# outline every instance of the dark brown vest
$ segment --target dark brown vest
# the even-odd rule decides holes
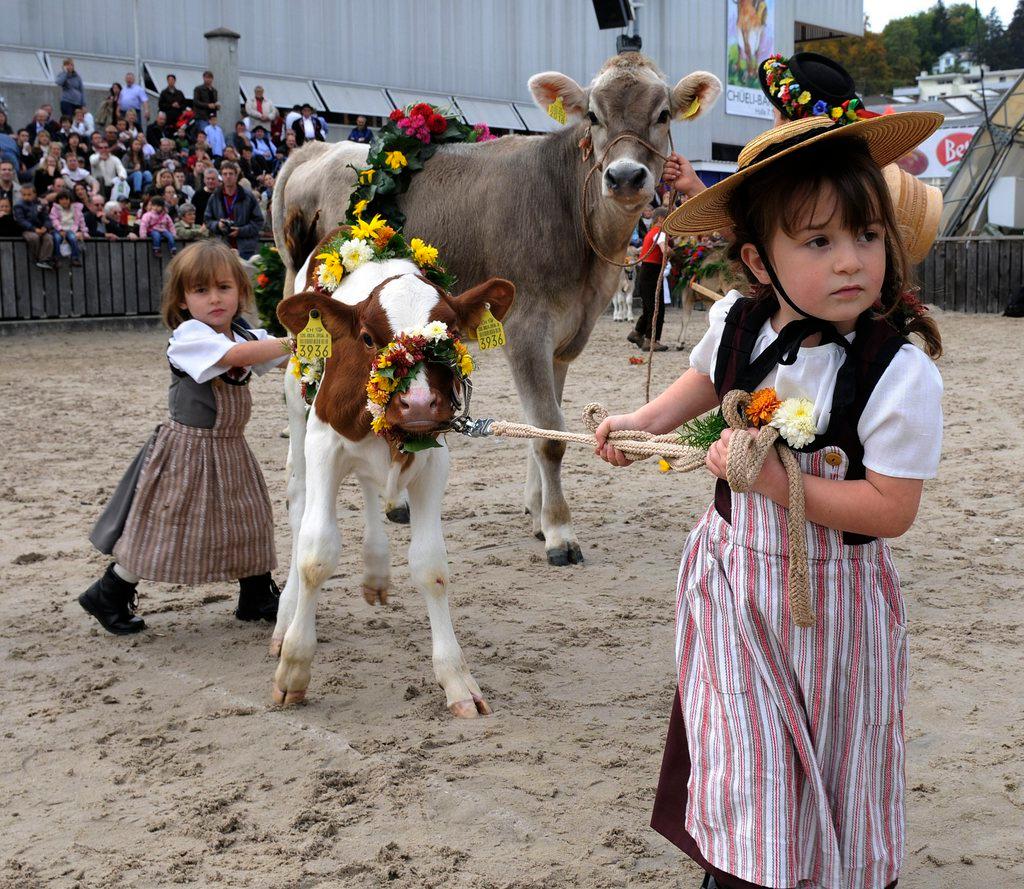
[[[886,320],[875,317],[869,310],[858,317],[855,337],[837,377],[828,428],[805,447],[796,450],[807,453],[829,446],[840,447],[848,457],[849,463],[846,480],[864,479],[863,448],[857,429],[861,415],[878,381],[900,348],[908,342]],[[713,381],[720,400],[732,389],[754,391],[763,379],[750,379],[751,353],[764,323],[779,309],[777,299],[773,296],[761,299],[739,298],[728,313],[713,373]],[[716,511],[727,521],[731,521],[731,493],[727,482],[719,479],[715,494]],[[843,531],[843,542],[847,545],[863,544],[875,538]]]

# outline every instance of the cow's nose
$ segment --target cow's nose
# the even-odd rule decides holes
[[[618,160],[612,163],[605,171],[604,178],[609,189],[613,191],[626,191],[635,192],[640,190],[644,187],[648,172],[645,167],[634,162]]]
[[[428,411],[434,411],[439,403],[439,398],[436,392],[430,389],[416,388],[400,394],[398,399],[400,407],[405,410],[409,410],[424,409]]]
[[[397,424],[406,428],[431,426],[436,428],[443,420],[443,406],[440,396],[435,390],[424,387],[415,387],[397,396]]]

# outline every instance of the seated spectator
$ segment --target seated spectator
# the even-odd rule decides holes
[[[173,184],[169,184],[164,187],[162,195],[166,211],[173,221],[177,218],[179,204],[184,202],[180,198]]]
[[[78,134],[82,138],[89,138],[95,130],[95,121],[93,115],[84,107],[80,107],[75,110],[71,126],[71,131]]]
[[[188,184],[186,174],[184,170],[178,169],[173,172],[173,181],[175,190],[179,193],[179,203],[182,204],[191,200],[195,192],[195,188]]]
[[[284,133],[288,132],[285,122],[285,118],[279,111],[278,114],[271,123],[270,132],[270,138],[275,146],[280,146]]]
[[[191,155],[188,157],[187,166],[193,170],[202,162],[209,166],[213,164],[213,160],[208,148],[202,144],[196,144]],[[205,140],[205,134],[202,134],[204,138]]]
[[[116,179],[122,179],[127,181],[127,173],[120,159],[112,155],[108,142],[104,141],[100,143],[98,153],[90,158],[91,171],[95,179],[99,182],[104,194],[108,196]]]
[[[71,193],[65,190],[60,192],[50,212],[50,217],[56,259],[60,259],[62,242],[66,242],[70,249],[70,258],[72,266],[82,266],[79,239],[84,240],[88,238],[88,232],[85,223],[82,204],[73,203]]]
[[[37,199],[35,187],[30,183],[22,183],[21,188],[21,200],[14,205],[14,216],[21,230],[21,235],[28,244],[30,255],[38,268],[53,270],[52,260],[54,245],[51,233],[52,227],[48,207]]]
[[[238,151],[231,145],[227,145],[224,150],[222,161],[230,161],[237,164],[239,163],[240,157]]]
[[[255,182],[257,176],[267,171],[262,158],[254,159],[252,148],[246,145],[241,151],[241,157],[237,160],[241,170],[242,176],[252,182]]]
[[[91,194],[99,191],[99,185],[97,181],[82,164],[79,155],[69,149],[65,154],[64,161],[61,172],[65,187],[72,190],[76,184],[81,183],[85,184]]]
[[[39,158],[34,152],[34,147],[28,130],[24,128],[18,131],[16,138],[16,146],[19,157],[19,174],[26,173],[30,171],[38,162]]]
[[[283,143],[278,148],[278,152],[277,156],[279,165],[278,170],[287,158],[298,146],[297,137],[293,131],[288,131],[285,136]]]
[[[179,117],[186,108],[186,100],[184,94],[176,87],[176,75],[168,74],[166,78],[166,86],[160,93],[158,99],[158,109],[165,114],[167,127],[172,131],[177,128]]]
[[[122,160],[132,192],[139,195],[153,184],[153,174],[150,169],[150,164],[145,155],[143,147],[146,143],[144,138],[140,134],[131,144],[128,151]]]
[[[175,224],[176,237],[178,241],[186,242],[209,237],[209,233],[203,224],[196,222],[196,207],[190,203],[184,203],[179,207],[178,218]]]
[[[367,118],[361,115],[357,116],[356,125],[350,132],[347,140],[368,145],[373,139],[373,134],[367,125]]]
[[[81,77],[75,69],[73,58],[64,58],[62,65],[62,70],[55,79],[56,84],[61,87],[60,109],[62,115],[73,115],[75,110],[85,105],[84,86]]]
[[[51,140],[59,130],[58,124],[50,120],[50,116],[47,112],[44,107],[40,107],[35,113],[33,120],[24,128],[29,132],[31,140],[36,141],[40,132],[45,131],[49,133]]]
[[[291,128],[296,137],[297,145],[301,146],[307,141],[325,141],[325,136],[320,118],[313,114],[314,109],[307,103],[302,105],[300,117],[294,121]]]
[[[216,158],[222,157],[226,146],[226,141],[225,136],[218,122],[218,117],[216,112],[212,112],[208,122],[203,130],[207,140],[211,154]]]
[[[78,182],[71,189],[75,201],[85,206],[90,206],[94,196],[103,197],[101,192],[96,192],[90,191],[87,185],[83,182]]]
[[[187,152],[190,146],[194,141],[194,136],[197,126],[194,113],[192,109],[186,108],[179,116],[175,127],[171,135],[180,149]]]
[[[72,132],[72,119],[67,116],[62,116],[60,119],[58,132],[54,136],[55,141],[59,142],[64,145],[66,145],[68,138]]]
[[[148,162],[150,169],[154,174],[161,169],[169,169],[178,165],[180,160],[180,156],[173,141],[165,137],[160,140],[158,150],[149,155]]]
[[[108,201],[103,207],[105,236],[109,240],[125,239],[137,240],[139,236],[132,226],[126,221],[128,215],[121,203],[117,201]]]
[[[16,220],[13,214],[13,205],[9,197],[0,194],[0,238],[12,238],[21,237],[22,229]]]
[[[220,184],[220,178],[216,169],[212,167],[208,167],[204,172],[203,176],[202,187],[198,188],[192,198],[192,202],[196,208],[198,217],[205,220],[205,213],[208,201],[218,188]]]
[[[20,190],[16,181],[14,164],[9,160],[2,160],[0,163],[0,198],[5,198],[11,203],[12,209],[16,199],[20,198]]]
[[[125,116],[118,121],[116,125],[119,138],[123,140],[126,133],[131,140],[140,134],[134,110],[129,109]]]
[[[196,135],[195,141],[193,145],[193,156],[201,150],[212,158],[213,158],[213,152],[205,131],[206,130],[200,130]]]
[[[147,191],[147,196],[162,196],[165,188],[169,185],[173,185],[173,172],[165,168],[156,171],[154,182]]]
[[[235,149],[240,155],[243,148],[247,146],[251,147],[251,135],[242,119],[236,122],[235,129],[232,139],[232,144]]]
[[[68,142],[65,148],[65,158],[69,153],[74,154],[79,158],[80,166],[84,169],[88,170],[88,162],[89,152],[83,143],[79,134],[72,132],[68,139]]]
[[[147,143],[152,146],[154,150],[159,149],[162,141],[168,134],[168,127],[167,114],[163,111],[158,111],[155,120],[146,129],[145,135]]]
[[[119,105],[119,97],[122,87],[120,83],[114,82],[111,86],[108,95],[102,102],[98,111],[95,116],[95,124],[99,127],[104,127],[108,125],[113,125],[120,116]]]
[[[124,132],[124,125],[123,121],[119,120],[117,125],[110,125],[104,128],[104,138],[108,145],[112,155],[120,159],[126,151],[126,146],[120,140],[120,133]],[[117,129],[120,125],[121,130]]]
[[[166,211],[163,198],[157,196],[151,198],[149,202],[149,209],[141,216],[139,228],[140,239],[144,239],[148,236],[152,239],[154,255],[161,256],[161,243],[166,242],[173,256],[177,251],[174,225],[171,218]]]
[[[33,147],[32,152],[35,162],[32,166],[37,166],[50,152],[51,145],[54,144],[51,134],[46,130],[42,130],[36,136],[35,143]]]
[[[9,122],[8,116],[6,111],[0,109],[0,134],[13,136],[14,134]]]
[[[252,132],[252,147],[255,156],[264,158],[268,163],[272,165],[276,157],[276,148],[265,127],[261,125],[257,125]]]
[[[277,115],[277,110],[273,103],[265,97],[263,85],[257,85],[254,90],[254,96],[248,99],[245,104],[244,109],[246,116],[250,118],[253,126],[260,125],[268,128]]]
[[[63,190],[62,171],[59,157],[55,157],[49,153],[37,165],[33,174],[33,181],[37,194],[43,196],[48,203],[52,203],[56,196],[46,197],[51,191],[56,183],[60,182],[60,189]]]
[[[241,258],[246,259],[258,251],[258,236],[264,225],[264,218],[258,202],[250,192],[238,185],[239,170],[238,165],[225,160],[221,166],[222,185],[208,200],[205,211],[204,222],[211,235],[222,239],[238,252]]]
[[[105,238],[106,232],[104,210],[105,202],[102,194],[90,194],[89,203],[84,206],[84,219],[90,239]]]

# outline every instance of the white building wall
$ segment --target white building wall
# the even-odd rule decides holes
[[[144,62],[160,60],[202,66],[207,63],[203,32],[221,26],[238,31],[240,70],[381,85],[416,90],[531,102],[526,83],[532,73],[557,69],[586,84],[615,49],[616,31],[599,31],[590,0],[267,0],[138,0],[139,55]],[[134,58],[132,0],[107,0],[82,7],[59,0],[14,0],[15,13],[5,15],[2,42],[60,52]],[[673,82],[693,70],[705,69],[725,79],[726,5],[733,0],[645,0],[639,22],[644,48]],[[864,4],[858,0],[775,0],[777,51],[792,53],[794,21],[861,34]],[[696,159],[711,159],[711,141],[741,145],[765,128],[762,120],[725,115],[723,101],[702,121],[673,127],[677,149]]]

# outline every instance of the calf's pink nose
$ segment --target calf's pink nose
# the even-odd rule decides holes
[[[419,421],[435,421],[440,404],[439,395],[434,390],[424,387],[415,387],[398,396],[398,405],[401,418],[404,422]]]

